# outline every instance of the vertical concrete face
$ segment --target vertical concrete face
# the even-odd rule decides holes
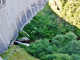
[[[18,31],[21,30],[22,24],[19,18],[16,23],[17,29]]]
[[[8,46],[6,47],[4,43],[4,41],[1,41],[4,39],[0,38],[0,52],[2,52],[6,50]]]
[[[0,60],[4,60],[1,58],[0,56]]]
[[[32,16],[31,10],[29,8],[26,12],[27,17],[28,21],[31,20]]]
[[[24,13],[23,16],[21,18],[22,24],[25,24],[27,21],[26,15]]]
[[[36,11],[35,8],[32,7],[32,12],[33,16],[36,15]]]
[[[49,0],[4,0],[2,1],[4,2],[2,6],[0,2],[0,54],[6,50],[7,50],[11,40],[14,38],[16,39],[18,35],[19,30],[21,30],[25,25],[26,24],[29,22],[30,22],[30,21],[33,17],[34,16],[38,13],[37,12],[41,10],[45,5],[48,1]],[[1,3],[1,0],[0,1]]]
[[[30,6],[33,7],[34,7],[37,13],[38,9],[38,4],[36,3],[34,3]]]

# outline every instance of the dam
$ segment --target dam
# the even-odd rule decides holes
[[[10,43],[13,38],[16,39],[18,35],[18,33],[25,25],[25,24],[29,23],[32,18],[37,14],[37,12],[44,8],[44,7],[48,1],[49,0],[0,0],[0,54],[8,49]]]

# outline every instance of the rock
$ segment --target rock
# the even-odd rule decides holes
[[[30,39],[26,37],[21,38],[23,39],[16,39],[16,41],[29,41]]]
[[[0,56],[0,60],[4,60],[1,58]]]
[[[23,37],[22,40],[25,41],[29,41],[29,38],[25,37]]]

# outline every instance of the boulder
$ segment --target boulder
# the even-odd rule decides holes
[[[30,39],[26,37],[21,38],[23,39],[17,39],[17,41],[29,41]]]
[[[22,40],[25,41],[29,41],[30,39],[26,37],[23,37]]]

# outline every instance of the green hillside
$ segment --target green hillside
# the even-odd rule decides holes
[[[56,13],[61,17],[71,24],[78,27],[79,29],[80,27],[80,0],[49,0],[49,4],[53,11]]]

